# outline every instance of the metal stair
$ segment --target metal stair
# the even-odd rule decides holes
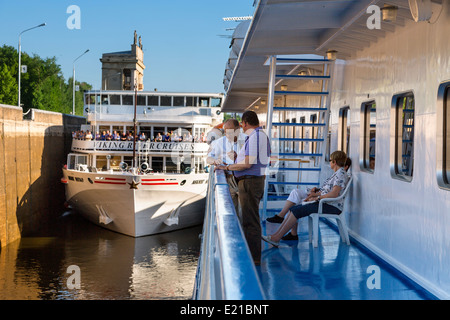
[[[263,217],[269,212],[280,211],[269,205],[269,201],[277,201],[286,200],[293,188],[318,186],[320,182],[320,173],[324,162],[327,143],[327,135],[329,130],[330,98],[334,61],[326,59],[281,58],[273,55],[269,60],[270,71],[268,97],[267,123],[266,128],[270,135],[272,150],[272,159],[265,185],[263,200]],[[291,73],[305,67],[309,71],[313,70],[314,74],[281,74],[287,70],[286,65],[290,67]],[[305,81],[314,81],[313,87],[318,90],[299,90]],[[282,105],[277,104],[276,101],[283,101]],[[295,88],[288,91],[288,87]],[[302,134],[295,134],[298,130]],[[301,123],[296,121],[301,119]]]

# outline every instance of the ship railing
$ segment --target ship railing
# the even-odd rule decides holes
[[[223,171],[212,168],[209,177],[205,214],[202,236],[202,242],[194,289],[193,299],[200,300],[261,300],[265,298],[257,272],[232,201],[225,175]]]

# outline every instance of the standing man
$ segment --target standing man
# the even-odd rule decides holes
[[[244,144],[245,139],[245,135],[241,134],[239,123],[236,119],[229,119],[224,123],[223,127],[225,135],[211,143],[211,149],[206,160],[207,163],[211,165],[230,165],[234,163],[236,158],[237,152],[241,149]],[[229,187],[232,200],[237,214],[242,223],[242,219],[239,211],[238,188],[237,183],[231,171],[225,170],[225,173]]]
[[[239,197],[239,201],[242,211],[243,230],[251,253],[255,264],[259,266],[261,257],[261,227],[259,213],[259,204],[264,192],[264,184],[266,169],[270,161],[270,149],[268,137],[259,125],[259,120],[256,113],[252,111],[246,111],[242,116],[242,127],[247,135],[244,146],[238,153],[235,164],[223,166],[219,166],[218,169],[233,171],[235,177],[238,182]]]

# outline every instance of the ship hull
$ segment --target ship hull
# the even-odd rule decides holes
[[[143,175],[121,174],[110,174],[83,172],[64,169],[64,176],[63,181],[66,185],[66,197],[69,205],[91,222],[110,230],[131,236],[137,237],[167,232],[198,225],[203,222],[208,174],[173,174]]]

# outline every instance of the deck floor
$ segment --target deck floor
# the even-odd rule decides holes
[[[256,267],[267,299],[272,300],[394,300],[418,300],[435,299],[435,297],[375,256],[363,248],[353,243],[349,246],[342,242],[336,229],[321,220],[320,225],[319,247],[315,248],[309,242],[307,219],[303,219],[299,225],[299,241],[281,241],[280,247],[276,248],[263,241],[261,265]],[[263,234],[271,234],[278,228],[279,224],[274,224],[263,221],[262,225]],[[370,266],[379,267],[378,271],[371,271]],[[377,283],[381,284],[379,289],[372,287]]]

